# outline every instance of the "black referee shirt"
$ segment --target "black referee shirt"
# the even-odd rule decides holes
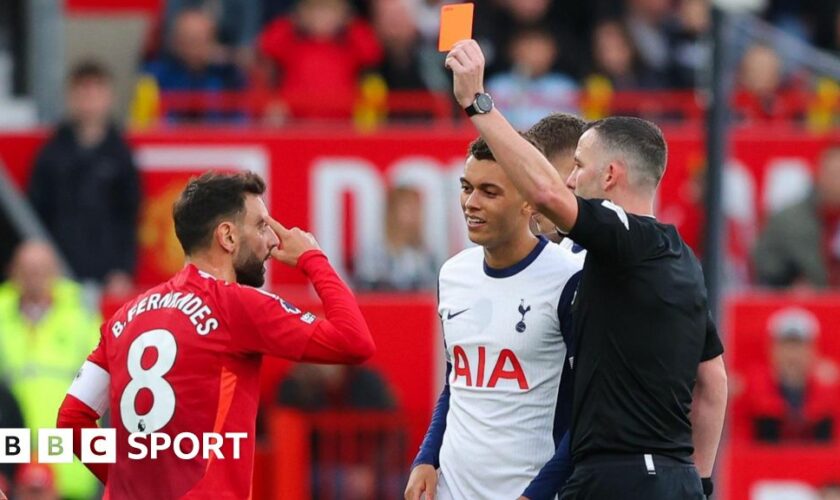
[[[572,414],[571,445],[574,462],[597,453],[652,453],[686,460],[693,452],[689,412],[699,363],[722,354],[723,348],[709,313],[702,269],[697,259],[673,226],[660,223],[651,217],[628,214],[609,201],[578,199],[579,214],[569,236],[588,251],[573,311],[578,345],[574,361],[575,376]]]

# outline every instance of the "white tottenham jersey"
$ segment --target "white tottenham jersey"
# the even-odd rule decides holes
[[[485,265],[483,248],[477,247],[462,251],[444,264],[440,273],[438,312],[442,321],[447,360],[451,364],[449,409],[440,454],[440,475],[437,498],[465,500],[518,498],[555,451],[553,432],[560,383],[566,352],[558,316],[571,306],[560,306],[561,295],[571,277],[581,270],[582,261],[567,250],[542,239],[533,252],[519,264],[503,270],[490,269]]]

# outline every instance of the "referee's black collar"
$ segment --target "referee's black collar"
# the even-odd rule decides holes
[[[544,236],[539,235],[537,244],[528,255],[518,262],[510,266],[503,268],[491,268],[484,259],[483,264],[483,268],[486,275],[493,278],[505,278],[513,276],[525,269],[537,258],[548,243],[548,241]]]

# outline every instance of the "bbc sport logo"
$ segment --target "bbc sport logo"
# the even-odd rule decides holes
[[[178,459],[191,460],[201,455],[202,459],[209,459],[212,455],[217,459],[240,459],[241,440],[247,438],[247,432],[208,433],[198,434],[183,432],[173,437],[165,433],[155,432],[153,433],[130,433],[128,439],[129,451],[126,455],[129,460],[157,459],[162,452],[171,450]],[[81,429],[81,462],[86,463],[117,463],[116,429],[111,428]],[[38,429],[37,434],[37,461],[41,463],[69,463],[73,461],[73,429]],[[32,429],[0,429],[0,463],[30,463],[32,458]],[[225,456],[222,449],[226,441],[230,441],[232,450],[229,458]]]

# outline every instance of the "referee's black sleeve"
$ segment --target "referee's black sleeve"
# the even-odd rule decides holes
[[[620,207],[607,200],[595,199],[584,199],[577,196],[578,206],[578,215],[574,226],[568,235],[571,239],[582,246],[591,254],[597,257],[602,263],[613,264],[627,264],[635,262],[642,253],[647,249],[649,242],[647,232],[648,228],[638,223],[635,215],[629,215]]]
[[[706,332],[703,353],[702,352],[701,362],[710,360],[723,354],[724,348],[718,333],[717,328],[711,316],[711,312],[707,315]]]

